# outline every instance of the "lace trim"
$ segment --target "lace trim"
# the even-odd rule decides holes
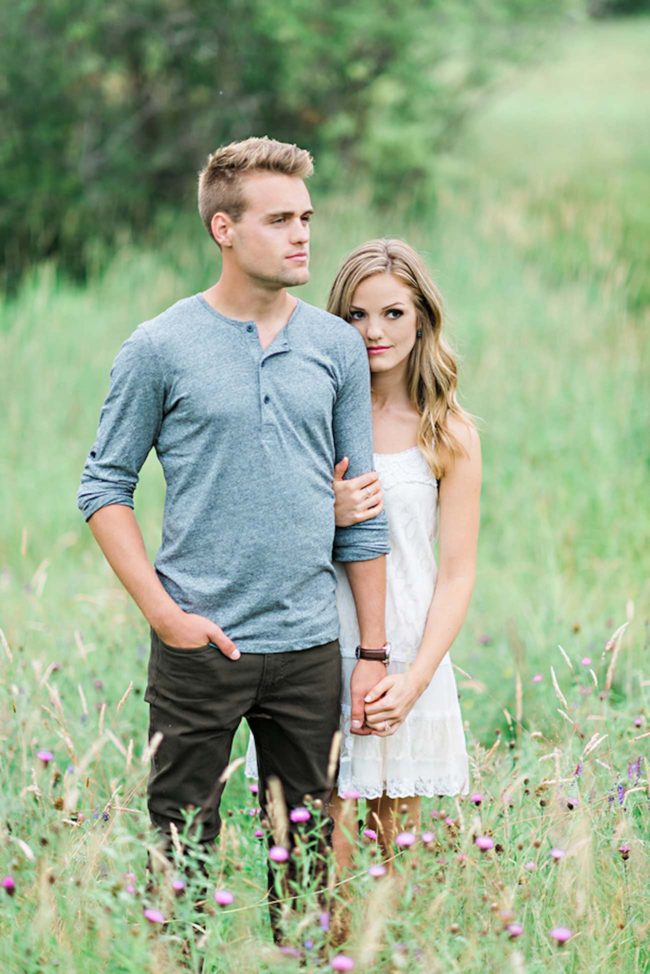
[[[380,477],[381,484],[383,489],[389,489],[401,483],[408,482],[425,484],[433,487],[437,492],[437,482],[432,473],[424,456],[417,446],[408,450],[392,454],[374,454],[375,466]]]

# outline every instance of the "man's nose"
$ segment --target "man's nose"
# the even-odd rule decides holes
[[[292,230],[291,239],[292,243],[305,243],[309,242],[310,232],[309,224],[299,219],[292,224]]]

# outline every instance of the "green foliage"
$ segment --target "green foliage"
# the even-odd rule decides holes
[[[360,172],[382,201],[419,192],[435,170],[435,154],[450,144],[477,97],[498,73],[503,62],[531,55],[531,43],[563,8],[563,1],[486,0],[364,0],[351,5],[347,0],[224,0],[217,8],[208,0],[51,0],[18,0],[0,12],[0,58],[5,70],[0,86],[0,119],[5,136],[0,147],[0,246],[5,254],[5,283],[36,259],[56,255],[68,271],[78,274],[87,268],[96,241],[113,240],[121,227],[145,231],[159,206],[188,201],[194,190],[194,174],[215,145],[253,134],[265,134],[305,145],[317,154],[323,185]]]

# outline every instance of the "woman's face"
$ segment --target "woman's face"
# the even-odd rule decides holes
[[[368,353],[370,370],[374,374],[388,372],[400,367],[406,372],[406,363],[416,341],[417,313],[411,290],[398,278],[389,273],[380,273],[365,279],[355,290],[349,313],[349,319],[363,337]]]

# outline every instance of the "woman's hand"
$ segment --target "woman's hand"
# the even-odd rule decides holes
[[[383,509],[383,494],[376,471],[372,471],[346,481],[343,478],[349,466],[349,459],[345,457],[335,466],[333,485],[335,497],[335,523],[337,527],[347,527],[367,520],[377,516]]]
[[[408,672],[403,674],[386,675],[365,697],[365,718],[366,724],[376,736],[391,736],[403,722],[410,711],[426,687],[412,674]]]

